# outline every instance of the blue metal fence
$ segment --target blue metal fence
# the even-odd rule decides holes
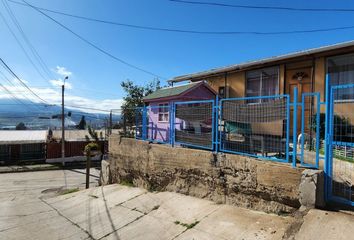
[[[173,139],[175,144],[203,149],[214,150],[215,136],[215,117],[214,100],[204,100],[200,101],[194,101],[178,102],[174,103],[174,118]]]
[[[353,99],[354,95],[354,84],[350,84],[346,85],[330,86],[328,93],[329,100],[328,107],[328,115],[326,147],[326,166],[325,170],[326,176],[326,196],[328,200],[342,203],[348,205],[354,206],[354,123],[354,103]]]
[[[298,100],[298,90],[294,89],[292,102],[289,95],[283,95],[220,99],[195,101],[175,102],[163,105],[141,107],[136,109],[135,138],[153,142],[204,149],[213,151],[237,154],[269,160],[291,163],[293,167],[299,165],[310,168],[319,168],[321,160],[326,158],[323,156],[333,153],[328,148],[324,149],[324,143],[328,144],[329,139],[323,139],[327,135],[331,119],[330,102],[321,102],[320,93],[304,93]],[[343,145],[343,141],[332,140],[331,144],[335,143],[338,149]],[[345,141],[345,145],[352,153],[353,141],[349,144]],[[326,161],[325,168],[327,172],[332,169]],[[325,121],[327,125],[325,130],[322,125]],[[338,98],[344,98],[343,94]]]
[[[275,96],[249,97],[243,98],[222,99],[220,102],[220,118],[219,125],[220,151],[255,157],[263,159],[274,160],[284,162],[289,162],[289,95],[277,95]]]

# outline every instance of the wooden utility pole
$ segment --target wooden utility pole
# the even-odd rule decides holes
[[[110,111],[109,126],[109,130],[108,134],[111,135],[112,133],[112,129],[113,125],[112,127],[113,123],[112,114],[112,110]]]
[[[64,79],[64,81],[62,87],[62,109],[61,120],[62,130],[62,147],[61,152],[62,160],[62,164],[65,165],[65,121],[64,104],[64,98],[65,84],[65,80],[69,78],[68,77],[67,75]]]

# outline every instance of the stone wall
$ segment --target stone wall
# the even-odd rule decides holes
[[[130,182],[139,187],[143,187],[155,191],[173,191],[197,197],[210,199],[218,203],[225,203],[269,212],[282,213],[292,212],[300,207],[299,196],[299,187],[302,169],[292,169],[290,164],[283,164],[230,154],[214,154],[209,151],[192,149],[155,144],[128,138],[123,138],[113,134],[110,138],[109,150],[110,154],[109,159],[110,183]]]

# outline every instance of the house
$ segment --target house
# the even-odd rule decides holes
[[[84,154],[84,149],[87,144],[91,141],[96,141],[89,134],[88,130],[65,130],[65,162],[85,161],[86,157]],[[61,153],[62,144],[61,146],[62,130],[53,130],[48,137],[46,158],[46,162],[51,163],[62,162]],[[105,154],[108,148],[108,143],[105,138],[106,134],[104,130],[96,130],[97,135],[99,140],[98,143],[101,150],[102,150]],[[101,160],[101,156],[96,156],[91,159],[94,160]]]
[[[15,130],[17,131],[9,130],[0,130],[0,164],[14,164],[19,162],[45,160],[45,151],[47,136],[47,131],[43,130]]]
[[[171,107],[173,103],[180,102],[186,102],[198,100],[214,100],[216,96],[216,92],[204,81],[200,81],[179,86],[163,88],[156,91],[147,96],[143,99],[145,104],[147,107],[148,122],[147,123],[147,131],[146,136],[148,139],[160,142],[169,142],[170,134],[170,115]],[[181,119],[176,119],[174,123],[177,130],[181,128],[181,124],[188,122]]]
[[[290,101],[293,101],[294,88],[297,87],[299,102],[303,93],[320,92],[320,102],[325,102],[326,84],[326,75],[329,75],[331,85],[354,84],[354,41],[342,43],[321,47],[268,58],[213,69],[195,73],[175,77],[169,81],[171,84],[187,81],[191,82],[206,81],[211,88],[218,93],[220,98],[229,98],[252,97],[288,94],[290,97]],[[354,110],[354,91],[349,89],[346,91],[342,91],[339,98],[348,103],[336,109],[336,114],[351,119],[351,124],[354,125],[354,116],[349,114]],[[316,100],[312,98],[310,107],[305,106],[305,122],[311,121],[311,117],[317,111]],[[297,125],[300,126],[301,122],[301,111],[299,110],[297,114]],[[291,119],[290,124],[290,133],[292,136],[293,122]],[[325,112],[325,107],[323,103],[320,110],[321,114]],[[290,116],[292,120],[293,114],[291,109]],[[297,134],[301,133],[299,126]]]

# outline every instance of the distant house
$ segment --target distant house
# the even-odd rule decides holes
[[[65,130],[65,161],[68,162],[79,161],[83,161],[87,159],[84,155],[84,149],[87,144],[91,141],[95,141],[89,134],[88,130]],[[61,154],[61,142],[62,134],[61,130],[53,130],[52,133],[48,137],[46,160],[49,163],[62,162]],[[102,151],[105,153],[108,147],[108,143],[105,139],[105,132],[101,130],[97,130],[99,141],[99,145]],[[91,159],[94,160],[100,160],[101,158],[99,155]]]
[[[147,110],[148,114],[148,125],[147,138],[150,139],[162,142],[168,142],[170,133],[169,125],[169,121],[170,107],[173,103],[177,102],[181,102],[199,100],[206,100],[215,99],[216,93],[205,81],[201,81],[197,82],[179,86],[163,88],[156,91],[152,93],[144,98],[144,103],[148,106]],[[180,129],[178,125],[182,124],[182,119],[176,119],[175,125],[176,129]]]
[[[45,160],[45,150],[47,135],[47,131],[43,130],[0,130],[0,164],[12,164],[25,161]]]

